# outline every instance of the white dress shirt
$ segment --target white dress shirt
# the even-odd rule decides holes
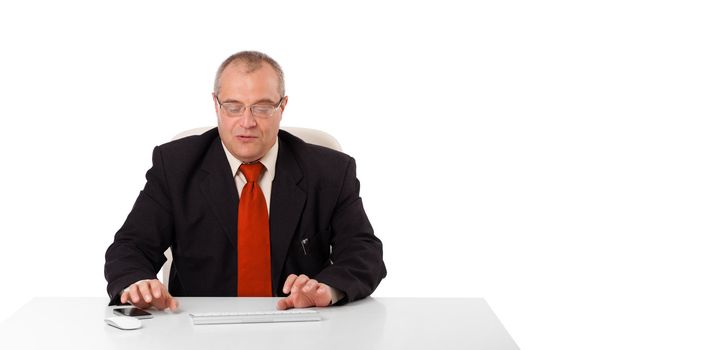
[[[278,138],[269,151],[259,160],[265,167],[266,171],[262,173],[259,183],[260,186],[266,201],[269,215],[272,184],[274,178],[278,151]],[[223,143],[223,148],[229,163],[231,171],[231,175],[233,176],[238,192],[239,197],[245,184],[247,183],[247,180],[239,169],[242,162],[233,156]]]

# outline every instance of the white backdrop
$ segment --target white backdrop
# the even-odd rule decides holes
[[[104,253],[143,185],[153,146],[166,142],[178,131],[215,123],[210,91],[216,66],[227,56],[242,49],[262,50],[277,59],[286,70],[289,101],[282,125],[321,128],[335,135],[357,161],[365,207],[384,246],[389,274],[374,296],[485,297],[522,349],[718,349],[721,345],[721,291],[719,242],[721,201],[720,126],[721,61],[719,9],[714,1],[505,1],[472,5],[448,0],[432,2],[254,2],[230,1],[191,6],[170,2],[3,2],[0,6],[0,98],[2,170],[1,175],[0,319],[5,319],[33,296],[105,296]]]

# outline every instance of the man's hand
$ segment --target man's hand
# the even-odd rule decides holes
[[[172,311],[174,311],[178,308],[179,304],[169,293],[164,285],[157,279],[151,280],[142,280],[134,283],[124,290],[120,298],[121,303],[125,303],[129,301],[136,307],[144,309],[151,307],[161,310],[168,308]]]
[[[328,285],[321,283],[302,274],[299,276],[291,273],[286,280],[283,287],[283,292],[290,295],[285,298],[278,301],[277,305],[277,309],[282,310],[293,308],[322,307],[330,305],[332,300],[331,289]]]

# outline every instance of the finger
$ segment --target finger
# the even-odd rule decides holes
[[[317,281],[313,279],[309,279],[303,288],[302,291],[306,293],[309,293],[317,289],[319,285]]]
[[[169,301],[167,296],[166,298],[166,293],[164,292],[165,288],[160,281],[156,280],[148,281],[148,288],[151,294],[153,299],[152,304],[155,308],[159,310],[163,310],[168,307]]]
[[[130,298],[132,304],[139,304],[141,301],[140,295],[138,291],[138,285],[134,284],[130,286],[128,290]]]
[[[140,293],[137,285],[134,284],[129,287],[128,286],[128,291],[130,304],[134,306],[139,308],[144,309],[149,307],[149,304],[144,301]]]
[[[173,312],[177,310],[180,304],[179,301],[172,297],[172,296],[167,289],[164,284],[163,284],[159,282],[164,299],[165,297],[167,307]]]
[[[167,298],[163,297],[159,298],[153,299],[152,304],[152,306],[159,310],[163,310],[168,307],[169,301]]]
[[[162,283],[158,280],[154,280],[149,283],[152,294],[154,298],[161,298],[163,295],[163,291],[164,287]]]
[[[120,298],[120,302],[121,304],[125,304],[129,299],[129,293],[128,289],[127,289],[123,291]]]
[[[288,309],[292,307],[288,300],[288,298],[284,298],[280,300],[279,300],[276,306],[278,310],[284,310]]]
[[[172,312],[173,310],[173,312],[177,310],[179,306],[179,302],[174,298],[170,297],[169,307]]]
[[[170,306],[170,302],[172,298],[168,292],[166,288],[160,281],[156,280],[148,281],[149,288],[151,291],[154,299],[152,303],[155,308],[159,310],[163,310]]]
[[[137,284],[139,293],[140,293],[143,299],[146,303],[151,303],[153,300],[153,298],[148,287],[148,283],[145,281],[143,281]]]
[[[298,277],[293,284],[290,289],[291,290],[291,294],[296,293],[304,286],[309,279],[309,277],[303,274],[299,276]]]
[[[298,276],[294,274],[290,274],[287,278],[284,284],[283,289],[283,293],[288,294],[290,293],[290,289],[294,282],[297,278]]]
[[[312,295],[304,293],[298,292],[300,293],[293,294],[289,297],[289,301],[290,307],[295,308],[303,308],[315,306],[315,302]]]
[[[332,302],[332,294],[330,288],[326,285],[322,283],[319,283],[319,286],[316,291],[316,295],[314,299],[316,306],[329,306]]]

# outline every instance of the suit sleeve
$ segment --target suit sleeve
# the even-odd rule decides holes
[[[110,305],[118,304],[122,290],[134,282],[145,279],[155,279],[158,272],[166,260],[163,253],[170,245],[172,233],[172,220],[170,200],[168,194],[161,150],[157,146],[153,152],[153,164],[151,168],[146,174],[146,185],[139,195],[131,211],[122,227],[115,235],[114,240],[106,252],[105,277],[108,283],[107,291],[111,299]]]
[[[316,276],[317,280],[327,284],[345,293],[345,299],[341,300],[339,304],[364,298],[370,295],[386,275],[386,270],[383,258],[382,243],[376,236],[364,210],[362,201],[359,195],[360,184],[356,176],[356,170],[355,161],[351,158],[347,166],[337,202],[331,221],[331,228],[333,233],[331,241],[332,248],[331,263]]]

